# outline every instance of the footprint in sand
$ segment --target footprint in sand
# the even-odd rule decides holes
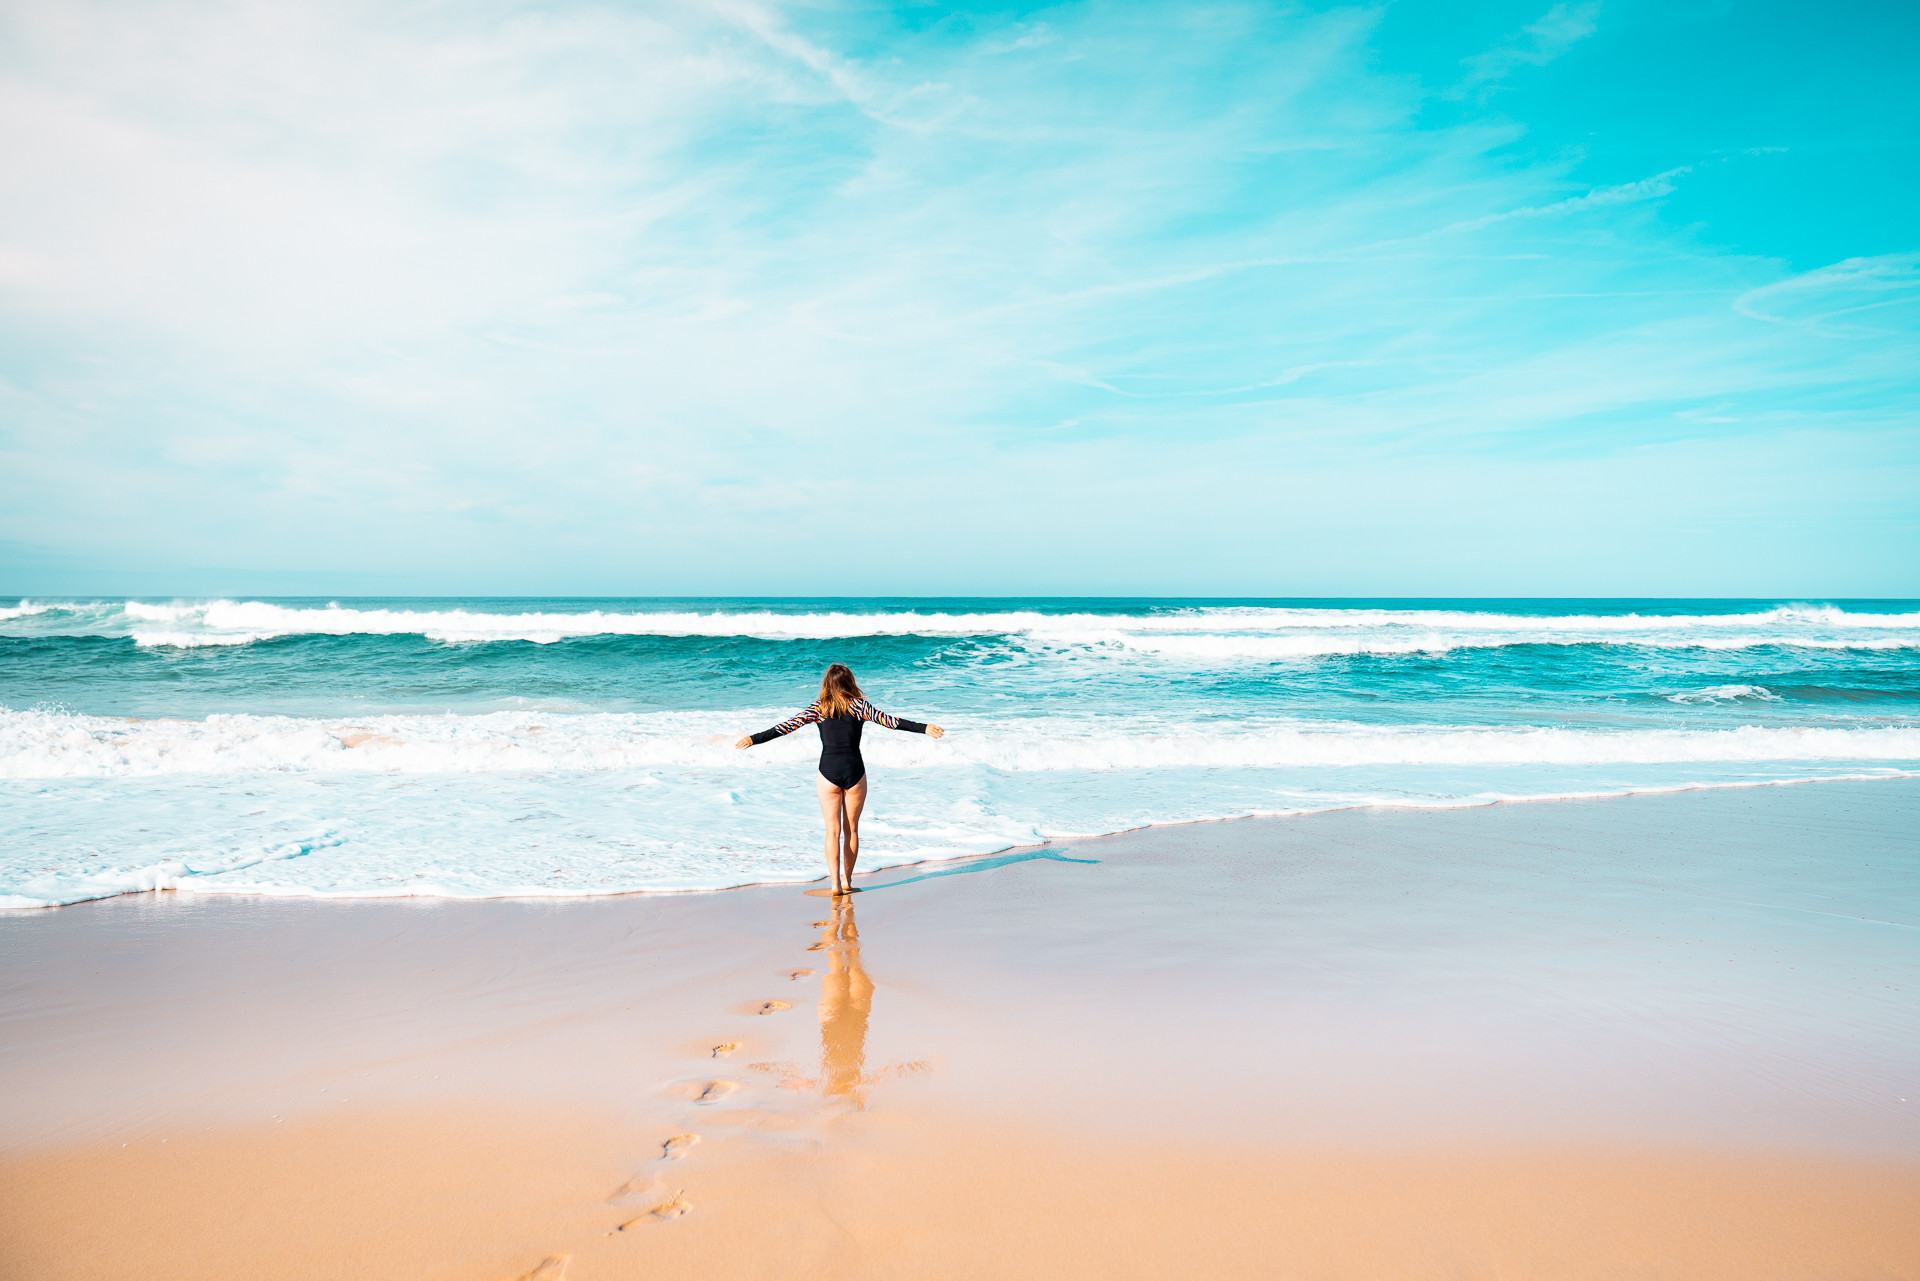
[[[712,1049],[712,1057],[717,1058],[726,1057],[739,1048],[741,1043],[734,1041],[730,1041],[715,1045]]]
[[[620,1224],[618,1230],[625,1231],[653,1222],[671,1221],[689,1213],[692,1207],[684,1198],[684,1190],[676,1193],[673,1198],[653,1208],[645,1214]]]
[[[683,1156],[687,1150],[702,1140],[698,1134],[682,1134],[671,1137],[662,1143],[662,1159],[677,1159]]]
[[[547,1258],[532,1270],[518,1276],[512,1281],[562,1281],[570,1255],[555,1255]]]
[[[724,1080],[717,1080],[708,1083],[694,1100],[695,1104],[711,1104],[722,1100],[741,1089],[739,1082]]]
[[[661,1179],[645,1176],[636,1176],[615,1190],[607,1199],[609,1205],[630,1205],[642,1203],[655,1198],[661,1185]]]
[[[797,981],[813,975],[816,971],[812,969],[800,969],[790,972],[789,976],[790,980]]]
[[[762,1015],[770,1014],[791,1008],[790,1003],[777,1000],[771,1000],[763,1003],[757,1012]]]

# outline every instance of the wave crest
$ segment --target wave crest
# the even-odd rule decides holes
[[[1465,610],[1296,607],[1155,607],[1132,613],[1049,613],[1037,610],[981,612],[912,611],[783,613],[771,610],[710,611],[535,611],[500,613],[460,608],[441,610],[291,606],[256,600],[160,604],[137,601],[50,605],[24,601],[0,613],[10,635],[129,637],[145,647],[227,646],[298,635],[414,635],[441,642],[522,641],[543,644],[590,636],[632,636],[831,640],[878,636],[1014,637],[1030,644],[1092,646],[1199,659],[1270,661],[1324,655],[1441,653],[1460,648],[1611,643],[1664,648],[1743,649],[1767,646],[1874,650],[1920,648],[1920,613],[1858,613],[1827,605],[1793,604],[1733,614],[1523,615]]]

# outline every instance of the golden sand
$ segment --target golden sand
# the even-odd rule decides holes
[[[44,1281],[79,1278],[485,1281],[496,1278],[1059,1278],[1277,1277],[1373,1279],[1674,1277],[1698,1281],[1920,1276],[1920,1169],[1861,1161],[1676,1151],[1476,1150],[1382,1153],[1279,1151],[1167,1142],[1113,1142],[946,1116],[850,1113],[802,1133],[642,1135],[580,1112],[505,1110],[444,1115],[391,1114],[246,1132],[185,1133],[120,1148],[66,1150],[6,1161],[0,1227],[7,1244],[0,1275]]]

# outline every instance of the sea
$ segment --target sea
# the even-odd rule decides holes
[[[1433,807],[1920,775],[1920,600],[323,599],[16,599],[0,611],[0,908],[34,908],[145,891],[331,897],[564,897],[812,881],[825,875],[812,728],[744,752],[732,744],[803,709],[829,662],[845,662],[881,710],[945,727],[943,740],[866,727],[870,795],[862,830],[862,869],[990,853],[1154,825],[1365,806]]]

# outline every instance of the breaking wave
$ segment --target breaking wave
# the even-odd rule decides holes
[[[258,600],[164,603],[132,601],[21,604],[0,611],[0,634],[19,636],[97,636],[130,638],[145,647],[232,646],[291,636],[415,636],[446,643],[517,641],[544,644],[590,636],[733,637],[773,640],[820,640],[892,636],[959,637],[1014,636],[1045,644],[1107,646],[1187,658],[1277,660],[1339,654],[1408,654],[1518,645],[1624,644],[1674,648],[1742,649],[1766,646],[1875,650],[1920,648],[1920,613],[1866,613],[1825,605],[1793,605],[1729,614],[1595,614],[1535,615],[1444,609],[1244,607],[1170,607],[1123,613],[1020,610],[982,612],[713,610],[492,612],[468,608],[416,609],[293,606]]]

